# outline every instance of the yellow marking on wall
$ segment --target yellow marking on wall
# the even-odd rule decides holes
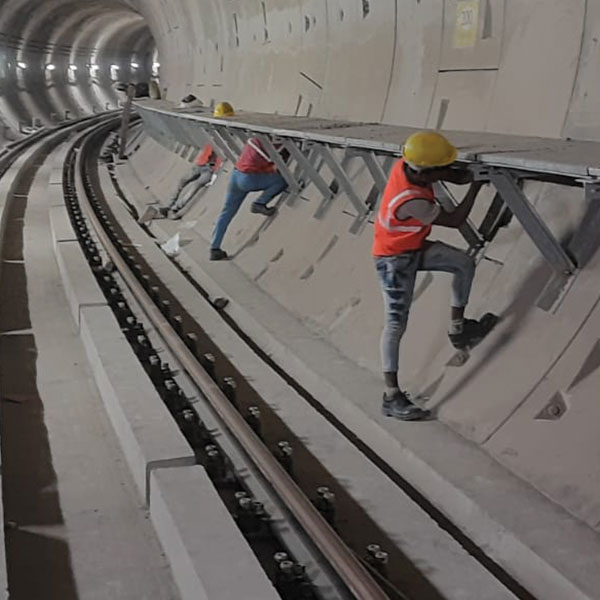
[[[479,0],[457,0],[455,33],[454,38],[454,48],[465,48],[474,47],[477,41],[479,18]]]

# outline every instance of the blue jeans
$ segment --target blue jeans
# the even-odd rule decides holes
[[[412,301],[417,271],[439,271],[453,274],[452,295],[452,307],[461,308],[467,306],[475,272],[475,261],[463,251],[440,242],[427,243],[423,249],[394,256],[376,257],[375,262],[383,294],[385,311],[385,323],[381,338],[380,347],[383,373],[394,373],[398,371],[399,353],[400,342],[405,331]]]
[[[211,249],[219,249],[229,225],[241,206],[248,193],[258,191],[264,191],[253,203],[265,205],[273,198],[282,192],[287,188],[287,181],[278,173],[242,173],[235,168],[231,176],[224,206],[216,222],[211,245]]]

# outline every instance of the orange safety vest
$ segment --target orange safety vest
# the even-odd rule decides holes
[[[207,165],[211,162],[214,162],[213,168],[213,172],[215,172],[219,169],[222,164],[222,160],[220,158],[216,153],[212,145],[206,145],[201,153],[197,157],[195,163],[196,166],[201,167]]]
[[[426,225],[417,219],[411,218],[400,220],[396,217],[397,211],[404,203],[416,199],[425,199],[435,203],[435,197],[432,186],[418,186],[411,183],[406,176],[404,169],[405,162],[402,158],[394,165],[380,205],[375,225],[374,241],[372,251],[373,256],[392,256],[406,252],[420,249],[432,229],[432,225]]]

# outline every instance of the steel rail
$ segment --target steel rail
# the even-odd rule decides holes
[[[215,412],[235,437],[261,474],[270,484],[313,543],[328,561],[341,580],[358,600],[389,600],[387,596],[373,578],[367,569],[339,537],[250,427],[198,361],[196,357],[185,344],[133,274],[105,231],[95,213],[84,189],[83,179],[85,143],[77,157],[76,174],[76,189],[83,208],[100,242],[137,301],[172,352],[195,384],[205,396]]]

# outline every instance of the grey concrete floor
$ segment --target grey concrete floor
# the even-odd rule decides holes
[[[5,261],[2,286],[6,310],[2,311],[0,346],[1,358],[3,485],[7,531],[8,574],[12,600],[88,600],[129,599],[176,600],[179,596],[166,560],[130,474],[95,387],[61,284],[51,241],[47,202],[44,192],[48,174],[40,173],[25,205],[10,213],[7,231],[13,243],[5,252]],[[18,238],[23,224],[22,253]]]

